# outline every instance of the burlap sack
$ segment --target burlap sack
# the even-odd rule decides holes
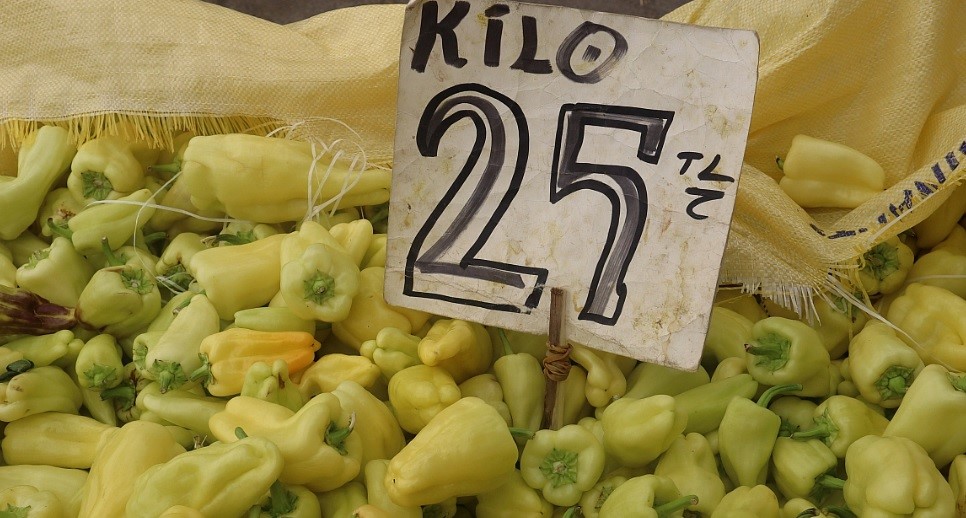
[[[672,21],[756,30],[761,40],[760,78],[732,229],[719,281],[760,292],[790,307],[806,311],[811,295],[843,290],[865,249],[920,222],[944,200],[966,171],[966,25],[966,3],[961,0],[695,0],[667,16]],[[403,6],[367,6],[333,11],[284,27],[199,1],[132,2],[128,0],[8,1],[0,12],[0,100],[0,138],[13,146],[39,123],[66,125],[80,141],[105,132],[118,132],[118,121],[131,121],[141,136],[165,145],[183,128],[202,134],[227,131],[265,132],[295,124],[300,134],[326,140],[348,139],[362,146],[370,163],[391,163],[397,65]],[[793,136],[800,133],[845,143],[875,158],[885,169],[890,189],[853,211],[802,211],[778,187],[775,157],[785,153]]]

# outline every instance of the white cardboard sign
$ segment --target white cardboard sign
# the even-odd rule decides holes
[[[757,78],[758,40],[754,32],[685,25],[631,16],[504,1],[418,0],[407,6],[402,42],[385,294],[388,303],[536,334],[547,333],[551,286],[566,289],[565,332],[568,339],[591,347],[683,369],[694,369],[699,362],[734,204]]]

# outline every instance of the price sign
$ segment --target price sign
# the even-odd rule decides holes
[[[550,286],[560,286],[567,291],[565,322],[568,339],[591,347],[684,369],[694,369],[699,361],[733,209],[757,79],[758,41],[754,32],[684,25],[623,15],[512,2],[471,2],[460,0],[416,0],[407,6],[402,43],[385,295],[388,303],[532,333],[547,333]]]

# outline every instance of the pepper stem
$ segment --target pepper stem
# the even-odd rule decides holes
[[[768,333],[751,343],[745,345],[745,351],[758,357],[755,364],[764,366],[770,370],[778,370],[785,366],[789,360],[789,350],[791,346],[791,340],[784,336],[774,333]]]
[[[191,381],[201,381],[202,385],[206,387],[215,380],[211,372],[211,364],[206,353],[199,353],[199,357],[202,361],[202,365],[192,372],[188,379]]]
[[[65,237],[69,239],[72,238],[73,232],[69,227],[66,222],[62,224],[59,224],[54,221],[53,218],[48,218],[46,222],[46,226],[50,231],[53,236]]]
[[[294,512],[298,503],[298,496],[286,488],[280,481],[276,480],[270,487],[270,502],[268,508],[263,510],[268,511],[272,517],[282,517]]]
[[[163,164],[157,164],[149,166],[148,169],[149,171],[157,173],[177,173],[181,171],[181,161],[171,162],[173,163]]]
[[[511,347],[508,337],[506,336],[506,332],[502,328],[498,328],[498,334],[501,340],[503,346],[504,356],[508,356],[514,354],[514,352]]]
[[[150,368],[153,372],[158,381],[161,393],[164,393],[172,389],[175,389],[185,384],[188,380],[180,363],[161,360],[155,360]]]
[[[34,367],[34,363],[28,359],[22,359],[12,362],[6,366],[6,372],[0,374],[0,382],[6,382],[18,375],[28,371]]]
[[[910,368],[896,365],[887,368],[874,384],[883,400],[896,399],[902,398],[906,392],[914,376],[914,370]]]
[[[819,476],[815,479],[815,483],[816,487],[826,488],[831,489],[842,489],[844,486],[846,480],[828,474],[824,474]]]
[[[83,373],[89,387],[96,390],[105,388],[115,382],[117,378],[116,368],[109,366],[95,363]]]
[[[848,508],[843,506],[831,506],[824,508],[825,514],[834,515],[840,518],[859,518],[856,514]]]
[[[578,453],[573,451],[554,448],[544,457],[540,465],[539,469],[550,483],[553,488],[576,483],[578,472]]]
[[[531,430],[522,428],[514,427],[508,427],[509,430],[512,436],[522,438],[526,440],[530,440],[534,437],[535,433]]]
[[[242,427],[236,427],[234,431],[235,436],[239,439],[243,439],[248,438],[247,432],[246,434]]]
[[[561,518],[576,518],[579,514],[580,510],[580,506],[575,505],[568,508],[564,513]]]
[[[779,385],[773,386],[765,390],[759,398],[757,404],[762,407],[767,408],[775,396],[786,393],[799,391],[803,389],[803,384],[786,384],[784,385]]]
[[[331,421],[325,433],[325,443],[327,444],[344,456],[348,454],[344,444],[348,437],[353,432],[356,420],[356,413],[350,413],[348,425],[344,427],[339,427],[335,420]]]
[[[111,399],[115,400],[121,410],[127,410],[133,407],[137,393],[133,384],[129,383],[123,383],[115,387],[101,391],[100,396],[101,400],[104,401]]]
[[[783,171],[784,169],[784,164],[785,160],[781,157],[780,156],[776,156],[775,161],[777,166],[779,170]]]
[[[830,431],[824,426],[819,425],[807,430],[795,432],[789,436],[793,439],[799,440],[816,439],[823,439],[831,435]]]
[[[699,502],[697,495],[687,495],[655,507],[654,510],[659,518],[667,517],[689,506],[697,505]]]
[[[91,198],[99,201],[107,199],[113,190],[113,185],[109,178],[102,172],[94,171],[85,171],[80,173],[83,185],[82,188],[82,195],[86,198]]]
[[[948,376],[950,382],[953,388],[961,392],[966,392],[966,375],[960,375],[949,373]]]
[[[805,518],[817,516],[821,513],[817,508],[813,507],[804,510],[799,513],[795,518]]]

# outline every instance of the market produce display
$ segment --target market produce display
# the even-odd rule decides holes
[[[1,422],[0,516],[192,516],[343,517],[420,516],[723,517],[884,516],[951,517],[966,512],[966,306],[954,280],[966,259],[966,229],[957,223],[965,210],[958,195],[910,232],[885,240],[864,254],[852,293],[815,295],[813,315],[802,317],[765,298],[722,287],[718,294],[700,368],[686,373],[572,344],[569,376],[559,386],[558,429],[544,424],[546,338],[388,305],[383,298],[389,172],[318,158],[305,142],[255,135],[178,136],[176,149],[156,149],[123,132],[72,145],[66,129],[48,124],[33,132],[18,149],[16,169],[0,177],[0,417]],[[821,161],[801,165],[798,155],[856,164],[877,175],[863,154],[840,145],[802,137],[783,162],[796,181],[782,187],[806,194],[812,206],[848,206],[872,185],[860,182],[837,195]]]

